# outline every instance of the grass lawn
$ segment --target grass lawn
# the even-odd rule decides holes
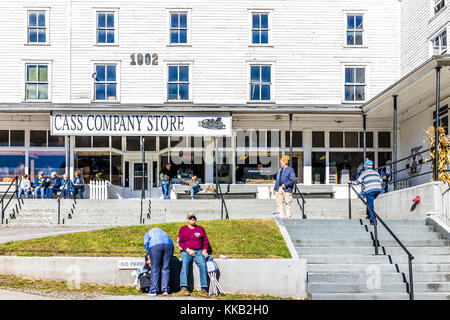
[[[35,239],[11,242],[0,244],[0,255],[31,256],[88,256],[93,257],[97,256],[110,257],[142,257],[146,254],[143,244],[143,237],[146,231],[154,227],[160,227],[171,237],[175,245],[174,255],[180,258],[180,251],[175,247],[179,228],[187,223],[176,222],[152,225],[110,228],[93,231],[59,235]],[[225,220],[199,221],[198,224],[204,227],[213,250],[212,254],[216,257],[222,254],[226,255],[230,258],[250,259],[273,258],[291,258],[290,253],[273,219],[246,219],[244,220]]]
[[[38,294],[46,296],[53,296],[58,298],[73,299],[85,299],[94,298],[99,295],[108,296],[143,295],[136,287],[130,286],[97,285],[93,284],[81,284],[79,289],[69,287],[65,282],[61,281],[38,280],[6,275],[0,275],[0,289],[11,290],[16,290],[32,294]],[[298,300],[293,298],[286,298],[264,295],[232,294],[227,294],[223,295],[209,297],[210,299],[229,300]],[[201,295],[197,289],[191,293],[190,297],[207,298]],[[180,293],[172,293],[166,298],[183,296]]]

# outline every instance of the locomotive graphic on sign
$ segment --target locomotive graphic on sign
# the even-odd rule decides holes
[[[220,117],[215,118],[217,119],[205,119],[201,121],[198,122],[199,127],[200,127],[213,130],[221,130],[225,129],[226,125],[222,122],[222,118]]]

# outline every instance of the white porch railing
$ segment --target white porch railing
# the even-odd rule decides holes
[[[108,193],[109,181],[105,180],[91,180],[90,183],[90,199],[108,199]]]

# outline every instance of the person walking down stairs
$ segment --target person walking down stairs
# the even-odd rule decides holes
[[[374,201],[378,195],[382,193],[383,189],[383,181],[380,175],[377,171],[373,169],[373,162],[370,160],[366,160],[364,164],[364,170],[355,182],[348,181],[349,184],[363,185],[367,203],[370,208],[374,211]],[[374,216],[371,210],[366,209],[367,217],[370,217],[371,224],[374,224]]]

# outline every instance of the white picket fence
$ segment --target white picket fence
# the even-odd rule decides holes
[[[103,180],[91,180],[90,183],[90,199],[108,199],[108,193],[109,181]]]

